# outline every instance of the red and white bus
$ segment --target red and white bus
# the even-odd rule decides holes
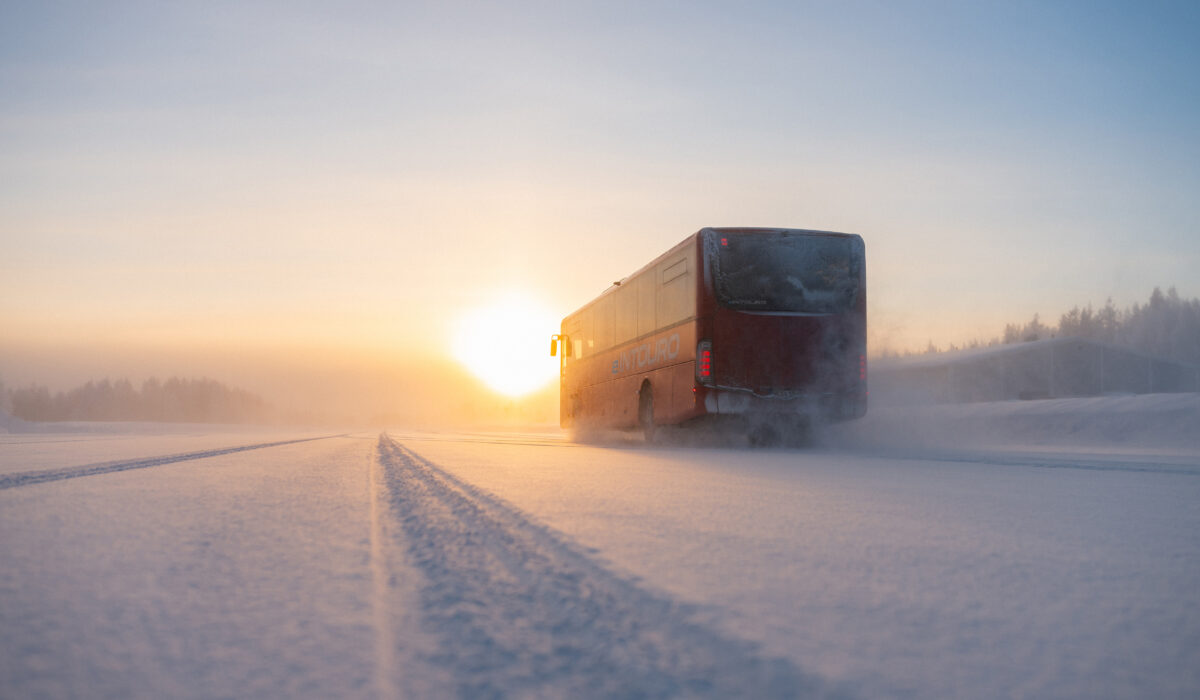
[[[641,428],[650,439],[656,427],[705,420],[726,420],[763,436],[794,425],[859,418],[867,408],[865,252],[860,235],[793,229],[747,228],[706,228],[696,232],[562,321],[560,334],[553,337],[551,353],[560,355],[560,422],[565,427]]]

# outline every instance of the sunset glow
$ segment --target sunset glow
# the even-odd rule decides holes
[[[0,27],[0,182],[0,386],[40,384],[64,392],[95,378],[211,377],[309,415],[381,422],[385,416],[486,415],[528,402],[557,422],[556,370],[547,342],[563,318],[701,227],[758,225],[854,232],[867,241],[869,355],[988,342],[1036,315],[1050,326],[1072,307],[1143,304],[1157,285],[1189,299],[1200,295],[1200,140],[1193,135],[1200,116],[1200,17],[1190,4],[964,3],[949,9],[925,3],[758,3],[680,8],[652,3],[382,3],[354,11],[328,4],[88,3],[7,3]],[[498,292],[521,289],[525,301],[490,312]]]
[[[524,295],[508,293],[487,305],[474,309],[462,317],[457,325],[453,342],[453,356],[492,389],[507,396],[518,397],[540,389],[557,376],[558,360],[549,355],[549,338],[558,329],[558,321],[546,308]]]

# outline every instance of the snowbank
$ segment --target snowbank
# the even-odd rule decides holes
[[[29,431],[29,425],[27,422],[12,416],[0,409],[0,434],[5,434]]]
[[[1120,447],[1200,448],[1200,393],[1159,394],[977,403],[873,407],[863,420],[829,428],[828,439],[835,444],[855,444],[876,447],[910,446],[919,447],[952,447],[974,445]]]

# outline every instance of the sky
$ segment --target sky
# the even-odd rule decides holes
[[[62,389],[99,376],[208,375],[288,401],[325,401],[340,386],[366,387],[342,400],[385,410],[410,381],[453,370],[458,324],[497,299],[520,294],[541,317],[559,319],[702,226],[761,225],[856,232],[867,241],[871,352],[984,340],[1037,313],[1051,322],[1074,305],[1145,302],[1154,287],[1175,285],[1185,298],[1200,295],[1200,5],[1188,2],[362,3],[0,2],[0,380],[11,386],[34,381]]]

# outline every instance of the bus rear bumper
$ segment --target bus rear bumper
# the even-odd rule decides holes
[[[856,419],[865,415],[867,407],[867,398],[865,394],[853,393],[842,394],[824,393],[777,395],[764,395],[746,390],[719,388],[705,390],[704,399],[705,413],[712,415],[756,415],[799,416],[832,422]]]

